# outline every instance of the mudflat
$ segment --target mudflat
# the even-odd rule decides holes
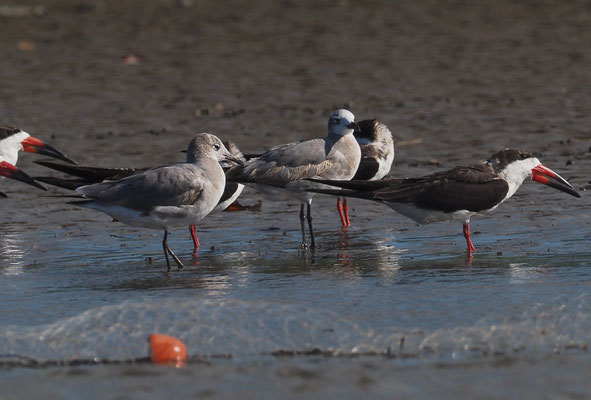
[[[591,5],[586,1],[406,2],[376,1],[88,1],[52,0],[0,4],[0,109],[1,123],[18,127],[53,144],[83,165],[110,167],[145,167],[179,161],[193,133],[209,132],[236,143],[245,153],[257,153],[273,145],[325,135],[328,115],[340,106],[350,109],[358,120],[377,117],[390,127],[396,142],[396,157],[391,176],[416,176],[485,159],[500,148],[515,147],[538,153],[543,163],[565,177],[583,194],[581,200],[533,183],[527,183],[492,215],[472,219],[473,240],[478,250],[471,265],[466,262],[460,225],[440,223],[420,227],[380,205],[350,199],[352,227],[341,231],[333,197],[315,198],[318,251],[301,253],[296,204],[264,201],[261,211],[216,214],[198,226],[202,247],[194,258],[188,231],[173,231],[176,253],[191,266],[167,275],[160,247],[160,233],[120,225],[101,214],[67,205],[61,190],[43,192],[18,182],[3,180],[1,189],[10,198],[0,200],[0,384],[8,398],[119,395],[147,398],[186,394],[224,398],[248,394],[260,398],[292,397],[407,396],[415,398],[500,397],[585,397],[591,392],[588,381],[591,316],[589,229],[591,222],[587,192],[591,167],[591,93],[590,89]],[[40,360],[102,359],[123,360],[146,356],[145,337],[155,331],[176,335],[186,343],[195,361],[182,371],[144,366],[13,368],[14,355]],[[54,174],[31,162],[38,157],[20,153],[19,166],[32,175]],[[246,190],[241,202],[252,204],[262,196]]]

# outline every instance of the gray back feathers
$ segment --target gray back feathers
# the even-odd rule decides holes
[[[219,162],[230,154],[218,138],[210,134],[203,133],[197,135],[189,144],[187,152],[187,163],[180,163],[148,169],[116,181],[106,181],[96,184],[79,187],[76,191],[85,197],[104,205],[116,205],[147,213],[157,207],[168,206],[180,207],[194,205],[199,202],[207,203],[206,208],[214,208],[222,194],[225,183],[225,176]]]

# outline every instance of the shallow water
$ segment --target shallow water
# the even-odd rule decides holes
[[[17,182],[0,182],[9,199],[0,200],[0,384],[3,398],[160,398],[164,397],[265,398],[289,397],[522,398],[589,398],[591,326],[590,263],[591,215],[587,192],[591,167],[591,94],[588,89],[591,14],[585,1],[499,2],[476,1],[469,3],[361,1],[233,2],[231,8],[214,1],[93,1],[47,0],[42,15],[10,16],[0,7],[1,56],[0,123],[19,127],[55,145],[84,165],[127,167],[177,162],[193,133],[208,131],[235,142],[244,152],[255,153],[277,144],[324,135],[328,113],[344,104],[360,119],[378,117],[390,127],[397,143],[394,176],[417,176],[488,158],[493,152],[510,145],[541,154],[541,160],[581,189],[581,200],[530,182],[491,215],[474,218],[470,226],[478,253],[469,262],[460,225],[447,223],[418,226],[381,205],[350,200],[353,227],[341,230],[334,198],[316,197],[313,210],[319,249],[301,252],[297,204],[264,202],[261,212],[217,213],[198,226],[202,246],[194,257],[187,229],[174,231],[168,242],[189,268],[167,272],[161,249],[161,233],[123,226],[96,212],[67,205],[61,190],[44,193]],[[192,361],[182,370],[141,363],[147,352],[147,335],[156,331],[177,336],[187,344]],[[48,175],[31,154],[21,154],[18,165],[32,175]],[[239,201],[250,205],[261,197],[249,190]],[[123,62],[130,53],[139,56],[137,65]]]
[[[20,395],[38,393],[25,384],[32,379],[46,382],[44,392],[60,397],[97,387],[97,397],[114,395],[127,388],[135,388],[141,397],[158,398],[169,389],[178,395],[209,394],[228,398],[245,392],[257,397],[274,397],[278,390],[293,397],[324,393],[335,397],[347,394],[399,395],[428,397],[445,388],[450,398],[465,393],[482,396],[512,397],[524,390],[517,382],[534,382],[531,373],[539,375],[534,394],[581,394],[590,389],[587,382],[591,321],[589,219],[564,216],[538,230],[542,218],[528,217],[536,212],[534,205],[521,209],[527,216],[510,225],[502,213],[517,210],[505,205],[496,216],[473,220],[474,241],[479,251],[471,262],[465,257],[460,225],[442,223],[420,228],[392,214],[387,208],[352,200],[353,227],[341,231],[332,197],[315,200],[319,250],[300,251],[296,204],[264,203],[262,212],[225,212],[205,220],[199,231],[202,246],[197,256],[192,255],[188,231],[175,231],[170,244],[189,265],[185,270],[166,272],[158,233],[126,227],[96,213],[67,207],[63,214],[81,216],[83,221],[59,229],[6,222],[2,243],[0,297],[2,385]],[[118,363],[147,356],[147,335],[154,332],[172,334],[187,343],[192,360],[183,371],[141,364],[53,367],[53,362],[100,359]],[[31,363],[15,355],[49,363],[45,368],[25,368]],[[249,204],[259,196],[249,191],[242,201]],[[499,379],[508,385],[502,391],[493,388]],[[108,389],[98,389],[98,382],[109,382]],[[568,232],[557,226],[560,222],[569,225]]]

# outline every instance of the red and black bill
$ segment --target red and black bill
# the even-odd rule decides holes
[[[34,137],[29,137],[22,141],[23,151],[35,153],[49,156],[58,159],[65,161],[72,164],[77,164],[77,162],[71,159],[57,148],[42,141]]]
[[[575,197],[581,198],[581,196],[574,188],[571,184],[559,175],[550,169],[541,164],[532,169],[532,180],[559,190],[569,194]]]
[[[23,171],[15,166],[3,160],[0,164],[0,176],[20,181],[34,186],[43,190],[48,190],[44,186],[39,183]]]

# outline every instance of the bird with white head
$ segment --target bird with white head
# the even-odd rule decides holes
[[[316,182],[338,187],[340,190],[310,189],[314,192],[361,198],[383,203],[397,212],[421,224],[447,220],[459,221],[463,223],[463,231],[469,255],[475,250],[470,237],[469,221],[473,215],[492,211],[512,196],[528,177],[537,182],[554,188],[576,197],[581,197],[571,184],[555,172],[544,166],[533,154],[520,150],[507,148],[497,152],[487,161],[468,167],[458,167],[445,171],[417,178],[400,178],[371,181],[352,180],[348,181],[312,180]]]
[[[311,206],[313,194],[305,190],[314,187],[321,187],[317,184],[307,181],[306,178],[316,178],[346,180],[350,179],[354,176],[361,158],[361,152],[353,134],[359,127],[354,121],[354,115],[346,109],[339,109],[331,114],[328,121],[328,133],[326,137],[302,141],[276,146],[263,153],[260,157],[249,160],[242,166],[233,167],[227,174],[228,179],[250,186],[273,200],[297,199],[301,202],[300,209],[300,220],[302,235],[302,247],[307,247],[305,232],[305,220],[307,220],[310,236],[310,247],[316,247],[312,223]]]

